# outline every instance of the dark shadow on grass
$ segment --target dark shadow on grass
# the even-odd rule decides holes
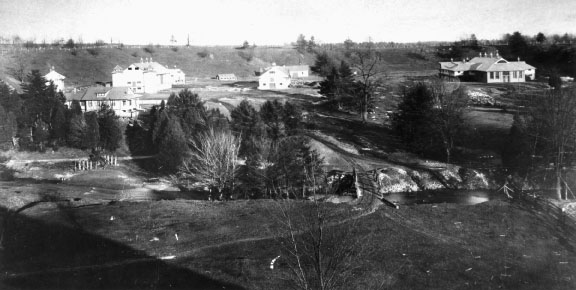
[[[86,232],[72,222],[58,222],[60,211],[41,215],[41,219],[32,218],[0,208],[4,233],[3,247],[0,251],[0,287],[10,287],[18,289],[244,289],[239,286],[214,280],[201,274],[173,265],[117,242]],[[3,221],[10,216],[7,224]]]

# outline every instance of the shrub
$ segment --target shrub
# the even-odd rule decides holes
[[[89,48],[91,49],[86,49],[86,50],[90,55],[95,56],[99,55],[100,54],[100,50],[96,48]]]
[[[171,50],[174,52],[178,52],[179,48],[174,46],[175,47],[171,47]]]
[[[205,58],[209,56],[210,54],[208,50],[207,49],[203,49],[203,50],[197,53],[197,55],[201,58]]]
[[[138,56],[139,58],[139,56],[138,52],[134,52],[130,55],[137,58]]]

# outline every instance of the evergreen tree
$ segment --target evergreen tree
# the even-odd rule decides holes
[[[240,102],[240,104],[231,111],[231,128],[234,133],[239,136],[242,136],[240,152],[240,156],[248,156],[254,149],[252,140],[255,138],[260,138],[265,134],[264,127],[259,114],[246,98]]]
[[[75,148],[84,148],[84,139],[86,134],[87,126],[84,116],[81,112],[80,114],[75,114],[71,115],[69,122],[66,136],[68,145]]]
[[[266,168],[266,172],[267,188],[285,196],[300,197],[304,198],[309,190],[321,183],[323,176],[322,166],[323,160],[315,150],[311,149],[308,138],[301,136],[292,136],[281,139],[274,147],[268,161],[272,165]]]
[[[122,130],[120,125],[119,118],[115,114],[114,110],[107,105],[103,105],[98,113],[98,119],[100,138],[100,146],[104,149],[113,152],[120,147],[120,144],[122,140]]]
[[[51,139],[58,144],[64,141],[66,137],[66,126],[67,128],[66,119],[66,109],[64,105],[57,105],[54,109],[52,116],[51,125]]]
[[[183,131],[187,139],[192,137],[196,134],[203,132],[208,128],[207,123],[207,111],[203,102],[198,95],[186,89],[183,89],[178,94],[172,93],[170,96],[166,105],[170,117],[174,116],[177,117]]]
[[[70,111],[72,115],[78,115],[82,114],[82,108],[79,101],[78,100],[74,100],[71,102],[71,106]]]
[[[94,149],[99,146],[100,138],[100,126],[98,120],[98,116],[96,112],[89,112],[84,114],[86,123],[86,128],[83,148],[87,148]]]
[[[16,136],[17,130],[16,118],[13,113],[6,110],[0,104],[0,149],[6,144],[11,144],[12,138]]]
[[[20,109],[21,104],[21,100],[17,93],[13,90],[7,85],[4,82],[0,81],[0,105],[7,111],[14,112],[12,113],[17,113]]]
[[[336,66],[326,51],[321,52],[323,53],[317,54],[316,59],[314,65],[311,67],[311,71],[319,75],[320,76],[326,77],[331,73],[332,73],[334,67]]]
[[[163,113],[164,117],[160,118],[163,120],[161,134],[158,138],[158,149],[157,160],[160,170],[171,173],[177,171],[181,166],[189,153],[189,147],[188,147],[184,131],[183,131],[177,118],[168,116],[164,111]]]
[[[536,35],[535,39],[537,43],[538,41],[538,43],[543,44],[546,40],[546,36],[541,32],[540,32]]]
[[[298,134],[298,132],[301,126],[302,113],[299,107],[289,102],[285,102],[283,110],[283,114],[282,116],[286,134],[289,136]]]
[[[261,107],[260,112],[260,116],[262,120],[266,127],[267,134],[273,141],[277,141],[279,139],[284,136],[284,125],[282,121],[283,111],[283,105],[277,100],[271,101],[267,100]]]

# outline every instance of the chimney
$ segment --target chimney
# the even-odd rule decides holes
[[[54,66],[51,66],[51,71],[54,71]]]
[[[520,61],[520,57],[517,58],[518,62]]]
[[[453,63],[453,58],[451,58],[451,62]]]

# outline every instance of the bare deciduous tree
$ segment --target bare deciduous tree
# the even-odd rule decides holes
[[[335,211],[326,204],[321,202],[305,203],[290,201],[278,201],[276,219],[278,223],[276,236],[278,243],[281,247],[281,251],[279,263],[287,266],[287,271],[283,272],[284,278],[293,284],[294,288],[304,290],[313,290],[349,289],[353,276],[353,271],[359,267],[358,262],[365,253],[364,248],[356,232],[354,221],[345,224],[336,222],[341,219],[341,215]]]
[[[376,88],[385,76],[385,72],[381,68],[381,62],[373,43],[369,42],[361,45],[352,51],[351,56],[352,62],[352,66],[357,73],[358,93],[360,109],[363,123],[367,121],[368,110],[369,110],[371,101]]]
[[[190,141],[190,147],[192,148],[191,157],[183,162],[183,166],[180,172],[183,177],[205,182],[210,186],[210,188],[216,190],[216,194],[221,198],[230,193],[234,186],[234,181],[237,169],[237,159],[241,141],[240,137],[235,137],[231,132],[217,131],[211,128],[199,136],[196,141]]]

